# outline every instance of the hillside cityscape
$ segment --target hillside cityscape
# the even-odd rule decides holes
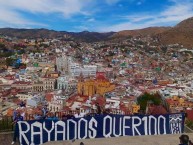
[[[12,116],[15,110],[20,111],[25,119],[33,119],[46,117],[45,109],[47,113],[55,113],[60,117],[70,113],[75,114],[78,110],[86,116],[93,111],[97,113],[100,109],[100,113],[123,114],[127,115],[138,114],[163,114],[181,112],[193,113],[193,74],[192,70],[193,64],[193,53],[192,46],[193,42],[183,40],[178,43],[178,39],[172,38],[165,43],[161,41],[166,33],[168,37],[174,35],[177,31],[182,32],[175,37],[185,36],[188,28],[193,25],[193,19],[189,18],[172,28],[165,27],[149,28],[138,30],[105,33],[87,32],[73,33],[52,31],[44,29],[0,29],[0,69],[0,102],[1,116]],[[168,44],[166,43],[175,41],[175,43]],[[191,114],[190,120],[193,119]],[[171,32],[175,30],[174,34]]]
[[[70,118],[78,118],[103,114],[130,115],[158,115],[178,113],[186,113],[187,117],[186,124],[193,129],[193,45],[192,36],[193,18],[189,18],[172,27],[152,27],[134,30],[128,30],[117,32],[110,32],[102,33],[85,31],[81,32],[74,32],[58,31],[43,29],[26,29],[0,28],[0,121],[5,117],[14,117],[18,113],[22,116],[24,120],[38,120],[50,118],[56,118],[59,120],[66,120]],[[0,129],[5,128],[0,123]]]

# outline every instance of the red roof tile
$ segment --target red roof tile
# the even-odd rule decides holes
[[[53,94],[46,94],[45,97],[46,101],[51,102],[52,98],[53,98]]]
[[[157,106],[154,105],[154,106],[149,107],[149,109],[148,114],[155,115],[163,114],[167,114],[168,113],[165,108],[161,105]]]
[[[96,79],[101,80],[106,80],[105,75],[105,73],[103,72],[97,72],[96,75]]]
[[[193,121],[193,110],[186,110],[187,116],[188,119],[192,121]]]
[[[24,84],[29,85],[31,84],[31,82],[19,81],[12,83],[14,84],[21,85],[19,84],[24,85],[26,85]]]

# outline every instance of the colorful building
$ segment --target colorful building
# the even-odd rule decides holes
[[[134,104],[132,106],[132,112],[133,114],[138,113],[139,113],[140,107],[140,105]]]
[[[186,100],[185,98],[181,97],[181,98],[177,96],[174,96],[168,99],[166,99],[166,102],[167,106],[166,106],[168,110],[172,113],[180,112],[187,109],[188,108],[193,108],[193,103],[191,102]]]
[[[85,80],[81,78],[78,83],[77,86],[78,90],[78,94],[89,96],[91,96],[95,94],[103,95],[108,92],[113,91],[115,89],[115,85],[110,83],[111,82],[103,77],[98,77],[95,79],[89,79]]]

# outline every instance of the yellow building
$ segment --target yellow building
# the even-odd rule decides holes
[[[140,109],[140,105],[134,104],[132,106],[132,111],[133,115],[134,113],[138,113]]]
[[[51,73],[48,75],[52,78],[58,78],[59,76],[59,74],[55,72]]]
[[[87,80],[80,80],[77,85],[78,93],[79,94],[89,96],[91,96],[95,94],[103,95],[107,92],[113,91],[115,89],[115,85],[110,83],[109,81],[105,79],[100,79],[102,80],[98,79],[94,80],[95,79],[89,79]]]
[[[179,101],[180,98],[177,96],[173,96],[172,99],[174,101]]]
[[[174,96],[168,99],[166,99],[167,107],[167,109],[171,111],[173,114],[172,110],[178,110],[179,111],[184,109],[191,108],[193,109],[193,103],[189,101],[187,101],[184,99],[177,96]]]
[[[4,58],[0,58],[0,68],[6,68],[6,59]]]

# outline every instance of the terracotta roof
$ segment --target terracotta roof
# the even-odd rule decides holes
[[[15,75],[6,75],[5,78],[11,77],[15,77]]]
[[[42,114],[42,112],[41,108],[34,108],[32,112],[34,114]]]
[[[34,113],[34,109],[30,109],[32,108],[26,110],[28,111],[26,113],[29,115],[33,115]]]
[[[24,85],[26,84],[27,85],[31,84],[31,82],[19,81],[12,83],[14,84],[21,85],[19,84]]]
[[[70,108],[66,106],[64,107],[63,108],[64,111],[69,111],[70,109]]]
[[[76,94],[76,95],[70,97],[67,101],[68,103],[77,101],[78,102],[86,102],[87,99],[88,101],[89,96],[81,95]]]
[[[128,107],[124,106],[121,106],[120,109],[122,111],[127,115],[131,114],[131,112]]]
[[[14,109],[10,108],[7,110],[7,112],[6,116],[13,116],[13,113]]]
[[[99,80],[106,80],[105,75],[105,73],[103,72],[97,72],[96,75],[96,79]]]
[[[0,92],[0,96],[3,97],[8,97],[6,96],[10,95],[10,90],[8,90]]]
[[[192,121],[193,121],[193,110],[186,110],[187,116],[188,119]]]
[[[46,94],[45,97],[46,101],[51,102],[52,99],[54,95],[49,93],[50,94]]]
[[[19,104],[20,102],[21,101],[17,98],[13,98],[15,99],[12,99],[12,102],[16,104]]]
[[[92,101],[96,104],[97,103],[101,105],[101,106],[105,105],[106,101],[106,99],[104,97],[100,96],[101,97],[97,97],[96,100],[97,101]]]
[[[82,109],[87,110],[85,109],[90,109],[90,107],[88,106],[81,106]]]
[[[172,83],[168,80],[159,80],[158,83],[160,85],[164,85],[164,86]]]
[[[166,99],[166,102],[171,105],[172,104],[180,103],[176,100],[170,99]]]
[[[94,80],[99,81],[107,81],[109,80],[101,76],[98,77]]]
[[[167,114],[168,113],[165,108],[161,105],[157,106],[154,105],[154,106],[149,107],[148,115],[149,114],[154,115]]]
[[[21,69],[25,69],[27,67],[23,65],[19,67]]]

